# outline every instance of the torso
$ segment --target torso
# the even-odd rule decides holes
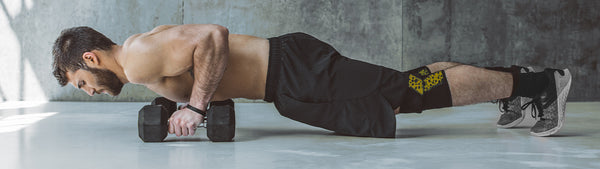
[[[229,50],[230,48],[228,67],[213,97],[213,100],[224,100],[230,98],[264,99],[266,80],[268,64],[269,50],[269,44],[267,39],[260,38],[246,35],[237,35],[233,34],[229,36]]]

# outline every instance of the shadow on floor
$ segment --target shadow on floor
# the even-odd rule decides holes
[[[480,136],[490,135],[490,136],[508,132],[519,135],[529,135],[529,127],[518,127],[520,128],[503,129],[499,129],[491,128],[487,129],[475,128],[417,128],[401,129],[397,129],[396,134],[396,138],[413,138],[433,136],[471,136],[482,135]],[[599,131],[580,131],[576,132],[568,131],[563,131],[549,137],[580,137],[592,135],[599,133]]]
[[[433,137],[438,136],[454,136],[458,137],[465,136],[478,136],[476,135],[484,136],[486,135],[491,136],[509,132],[518,135],[529,135],[528,127],[518,127],[520,128],[502,129],[491,128],[487,129],[475,128],[417,128],[397,129],[395,139],[406,138]],[[284,137],[301,135],[308,136],[322,136],[326,137],[329,136],[356,137],[354,136],[344,135],[329,131],[321,130],[299,129],[268,129],[246,128],[238,128],[236,131],[236,135],[234,139],[235,142],[241,142],[258,140],[269,137],[286,136]],[[189,142],[210,141],[204,134],[201,138],[197,137],[169,137],[163,142]],[[575,133],[576,132],[565,131],[549,137],[579,137],[591,135],[598,133],[597,131],[579,132]]]
[[[239,142],[256,140],[268,137],[279,136],[287,136],[308,135],[322,136],[327,135],[335,135],[333,132],[320,130],[316,130],[290,129],[266,129],[246,128],[237,128],[236,131],[235,141],[241,141]]]

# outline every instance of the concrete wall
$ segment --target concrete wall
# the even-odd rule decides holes
[[[51,48],[55,40],[63,29],[76,26],[90,26],[103,33],[120,45],[128,37],[133,34],[147,31],[158,25],[167,24],[182,24],[182,1],[170,0],[157,1],[135,0],[104,0],[100,1],[88,0],[0,0],[2,7],[0,14],[0,30],[3,37],[7,36],[12,37],[10,42],[0,42],[2,45],[0,63],[1,76],[0,87],[0,93],[3,100],[49,100],[88,101],[133,101],[150,100],[157,95],[142,86],[127,84],[123,90],[121,95],[113,98],[107,95],[99,95],[91,97],[81,90],[76,90],[71,85],[60,87],[52,74],[52,59]]]
[[[404,4],[403,39],[403,49],[402,62],[404,67],[408,67],[442,60],[459,62],[481,66],[510,65],[529,65],[542,67],[569,68],[573,75],[573,82],[569,100],[585,101],[600,100],[600,32],[600,1],[590,0],[544,0],[536,1],[514,0],[454,0],[450,1],[436,0],[406,0]]]
[[[338,1],[304,0],[287,1],[275,0],[223,0],[217,1],[195,0],[114,0],[100,1],[84,0],[80,1],[60,0],[0,0],[0,35],[3,39],[0,44],[0,100],[70,100],[93,101],[147,101],[157,95],[141,86],[127,85],[119,97],[99,96],[89,97],[83,92],[70,87],[60,88],[51,73],[51,45],[62,29],[75,26],[85,25],[93,27],[120,44],[130,35],[148,31],[158,25],[166,24],[213,23],[228,27],[231,33],[246,34],[265,37],[300,31],[309,33],[331,44],[345,56],[401,70],[406,70],[437,61],[454,61],[483,66],[533,65],[547,67],[569,67],[574,75],[574,83],[569,100],[600,100],[599,66],[600,32],[598,25],[600,21],[600,1],[561,1],[557,0],[535,1],[513,0],[509,1],[449,0],[402,0]]]

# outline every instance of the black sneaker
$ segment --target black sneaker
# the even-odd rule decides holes
[[[499,109],[501,114],[497,123],[497,127],[504,128],[510,128],[515,126],[519,124],[525,119],[526,113],[523,108],[526,103],[531,102],[532,99],[527,97],[514,96],[507,98],[498,100],[499,105]],[[534,69],[531,67],[521,67],[521,73],[525,73],[534,72]]]
[[[536,97],[529,103],[523,106],[524,108],[528,105],[532,105],[532,116],[540,118],[532,128],[531,127],[530,133],[535,136],[549,136],[556,133],[563,125],[565,118],[566,101],[571,84],[572,78],[568,69],[561,70],[553,69],[545,69],[544,71],[549,78],[550,82],[547,88],[541,94]]]

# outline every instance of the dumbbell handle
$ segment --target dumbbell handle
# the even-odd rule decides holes
[[[199,124],[198,123],[197,128],[203,127],[204,128],[208,127],[207,126],[207,118],[205,117],[203,121]]]

